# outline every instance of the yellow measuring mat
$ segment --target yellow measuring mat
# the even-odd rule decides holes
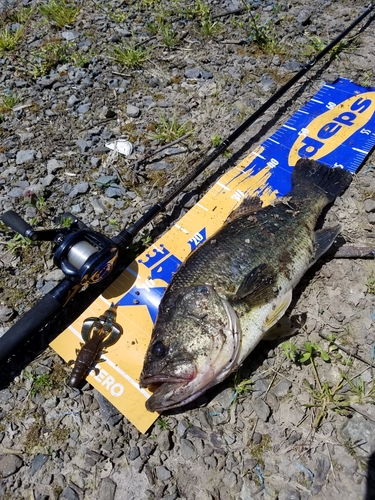
[[[333,84],[326,85],[271,136],[236,166],[222,176],[188,213],[154,244],[138,257],[88,309],[58,337],[51,344],[52,348],[67,361],[74,359],[82,341],[81,333],[84,319],[102,316],[114,302],[117,306],[116,322],[122,327],[123,333],[116,343],[108,347],[108,352],[101,356],[102,360],[86,379],[99,391],[142,432],[146,431],[159,415],[145,410],[145,402],[150,393],[137,385],[161,298],[173,275],[194,249],[213,235],[223,224],[229,215],[245,197],[259,196],[265,206],[278,196],[286,195],[291,187],[291,173],[297,160],[304,157],[356,172],[375,144],[375,90],[362,88],[345,79],[340,79]]]

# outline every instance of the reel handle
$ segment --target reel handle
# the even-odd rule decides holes
[[[15,231],[19,233],[23,236],[35,241],[38,237],[32,227],[14,211],[10,210],[2,214],[1,218],[4,223]]]

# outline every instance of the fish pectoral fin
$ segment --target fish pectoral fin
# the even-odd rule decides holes
[[[292,290],[290,290],[275,301],[274,307],[270,314],[267,316],[266,321],[264,327],[264,331],[266,332],[274,326],[280,319],[284,315],[290,304],[292,297]]]
[[[323,229],[315,231],[315,258],[314,262],[316,262],[330,247],[333,243],[339,233],[341,229],[340,225],[332,227]]]
[[[249,272],[242,282],[237,291],[234,300],[236,301],[251,298],[252,304],[258,304],[274,300],[275,296],[275,292],[273,286],[277,278],[273,271],[268,264],[262,263]]]
[[[249,214],[258,210],[262,208],[262,202],[260,198],[256,196],[252,197],[248,197],[243,200],[239,207],[238,207],[231,212],[226,221],[227,222],[231,222],[239,217],[243,215]]]
[[[262,340],[276,340],[293,335],[305,325],[307,314],[305,313],[289,316],[284,314],[275,324],[274,326],[269,329],[263,337]]]

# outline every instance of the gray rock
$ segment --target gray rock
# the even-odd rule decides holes
[[[11,320],[14,314],[14,310],[10,307],[6,305],[0,309],[0,322],[6,322]]]
[[[358,413],[354,413],[353,417],[346,422],[342,428],[340,432],[344,439],[348,440],[352,443],[359,442],[363,443],[359,449],[365,451],[370,454],[375,452],[375,422],[367,419]]]
[[[299,62],[295,60],[290,60],[292,61],[288,61],[284,66],[287,70],[294,72],[299,70],[301,67],[300,63]]]
[[[68,486],[62,492],[60,496],[60,498],[62,498],[66,500],[80,500],[78,493],[72,488]]]
[[[121,186],[116,185],[112,185],[105,190],[105,195],[109,197],[109,198],[113,198],[123,196],[126,194],[126,189]]]
[[[101,481],[99,489],[98,500],[113,500],[116,492],[117,485],[113,480],[108,477],[106,478],[105,478]]]
[[[31,162],[35,160],[37,153],[37,151],[33,149],[29,149],[31,150],[21,150],[17,152],[16,159],[16,164],[19,165]]]
[[[7,389],[2,389],[4,390],[0,390],[0,402],[2,405],[7,403],[12,397],[12,393]]]
[[[156,475],[159,481],[166,481],[170,479],[172,475],[170,471],[164,466],[157,466],[155,469]]]
[[[285,397],[289,390],[292,386],[292,384],[289,380],[283,379],[272,389],[273,394],[275,394],[278,398],[282,398]]]
[[[84,153],[90,148],[91,144],[91,142],[80,139],[76,141],[76,145],[80,148],[81,152]]]
[[[59,79],[59,75],[55,75],[48,75],[41,78],[37,80],[38,85],[45,89],[52,87]]]
[[[91,157],[90,160],[91,165],[95,168],[97,168],[101,165],[102,161],[103,160],[99,157]]]
[[[238,479],[236,475],[231,471],[226,470],[223,480],[223,483],[229,488],[227,489],[233,490],[237,485],[238,487]]]
[[[157,437],[157,445],[160,451],[168,451],[172,448],[171,431],[167,429],[163,429]]]
[[[95,184],[96,184],[100,186],[106,186],[110,185],[116,181],[117,179],[117,177],[116,176],[108,175],[101,175],[97,180],[96,178]]]
[[[261,433],[258,432],[254,432],[252,439],[252,442],[256,445],[260,444],[262,440],[263,437]]]
[[[80,36],[78,32],[73,30],[71,31],[65,31],[61,33],[62,38],[63,38],[68,41],[70,41],[74,40]]]
[[[173,167],[174,166],[170,163],[166,162],[159,161],[161,162],[156,162],[152,164],[153,171],[154,170],[158,171],[166,169]]]
[[[213,78],[213,74],[210,72],[203,70],[201,72],[201,77],[204,79],[211,79]]]
[[[184,73],[185,78],[192,79],[197,79],[201,77],[201,70],[196,68],[192,68],[190,69],[186,69]]]
[[[373,199],[367,199],[364,201],[364,205],[366,212],[370,213],[374,213],[375,211],[375,200]]]
[[[7,194],[10,198],[20,198],[23,196],[24,192],[23,188],[15,187],[11,189]]]
[[[129,104],[128,104],[126,108],[126,115],[129,117],[136,118],[140,116],[141,112],[141,110],[136,106]]]
[[[66,168],[65,167],[65,162],[53,158],[47,161],[47,170],[48,174],[52,174],[56,172],[57,170]]]
[[[181,454],[185,460],[189,461],[190,460],[195,459],[197,455],[197,451],[195,446],[194,445],[190,440],[182,438],[180,441],[180,448]]]
[[[75,96],[74,94],[70,96],[67,102],[67,105],[70,107],[74,106],[79,100],[76,96],[76,94]]]
[[[133,461],[133,460],[137,459],[140,455],[140,451],[138,447],[136,446],[134,447],[132,447],[126,454],[129,460]]]
[[[281,489],[278,496],[278,500],[300,500],[300,495],[298,491],[288,484],[287,486]]]
[[[91,106],[91,103],[86,103],[78,106],[77,110],[79,114],[84,114],[88,112]]]
[[[266,422],[269,418],[271,414],[271,410],[269,406],[261,399],[257,397],[251,404],[254,411],[258,417],[258,418],[264,422]]]
[[[32,461],[31,466],[31,470],[30,472],[31,476],[35,475],[42,467],[48,460],[48,456],[47,456],[43,454],[37,454]]]
[[[270,92],[275,90],[277,86],[274,80],[268,75],[263,75],[261,81],[261,83],[262,91],[266,93],[269,92]]]
[[[177,434],[181,437],[183,437],[185,434],[189,426],[186,421],[182,420],[183,421],[179,421],[177,427]]]
[[[16,455],[2,455],[4,456],[0,456],[0,478],[6,478],[14,474],[15,473],[22,467],[23,463],[22,459]]]
[[[40,181],[40,185],[44,187],[45,186],[50,186],[55,179],[56,177],[52,174],[48,174],[48,175],[41,179]]]
[[[75,185],[71,191],[70,191],[68,196],[71,198],[72,198],[80,194],[85,194],[89,189],[89,184],[86,182],[82,181]]]

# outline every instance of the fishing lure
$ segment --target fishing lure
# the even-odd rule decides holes
[[[86,319],[83,323],[81,334],[84,342],[81,346],[80,350],[76,350],[77,357],[68,384],[71,387],[77,387],[95,363],[100,361],[100,355],[105,352],[105,348],[116,343],[122,334],[122,327],[116,321],[117,305],[112,303],[109,309],[102,315],[98,317],[91,317]]]

